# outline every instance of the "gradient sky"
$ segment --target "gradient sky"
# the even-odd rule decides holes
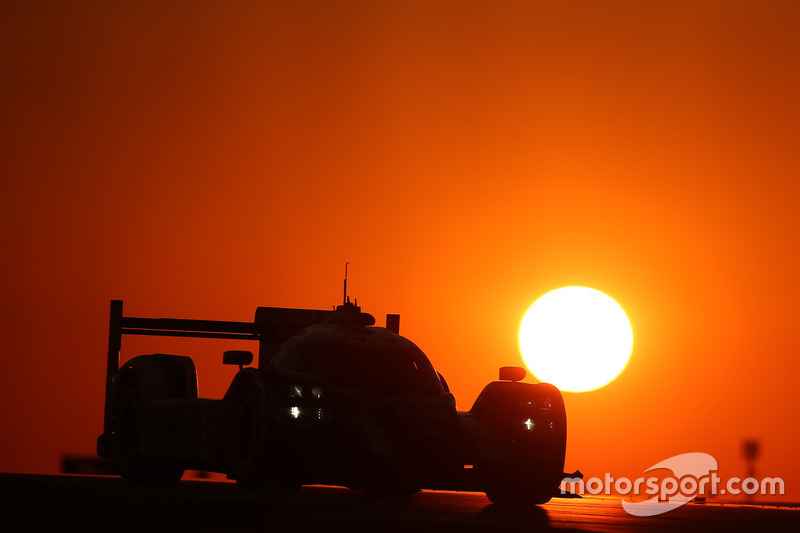
[[[634,477],[671,455],[696,451],[716,456],[722,477],[746,474],[740,446],[745,438],[759,438],[763,450],[755,473],[785,478],[788,500],[800,501],[797,416],[799,267],[800,4],[792,1],[644,2],[607,1],[473,2],[446,2],[3,2],[0,6],[0,136],[0,225],[2,240],[0,326],[0,472],[58,472],[61,453],[92,454],[102,418],[109,299],[124,299],[126,315],[251,321],[257,305],[326,308],[340,303],[344,261],[350,261],[350,293],[372,314],[401,313],[401,332],[416,342],[448,380],[462,410],[467,409],[501,365],[522,364],[516,333],[525,310],[542,294],[568,284],[600,289],[621,304],[633,324],[634,348],[629,365],[616,381],[598,391],[565,394],[570,423],[566,469]],[[201,395],[222,395],[235,370],[221,365],[221,352],[231,344],[123,339],[123,358],[151,350],[197,355]]]

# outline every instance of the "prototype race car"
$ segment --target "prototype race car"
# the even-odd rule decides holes
[[[103,434],[97,438],[98,455],[116,461],[123,479],[160,483],[177,482],[187,469],[224,473],[244,487],[289,492],[308,484],[338,485],[377,494],[403,496],[425,489],[485,492],[493,502],[542,504],[557,494],[563,474],[566,440],[566,414],[560,390],[547,383],[522,383],[526,370],[516,367],[500,368],[500,380],[488,383],[468,412],[458,412],[446,381],[417,346],[399,334],[399,315],[387,315],[386,327],[374,327],[375,319],[347,300],[334,310],[258,307],[253,323],[124,317],[122,300],[111,301]],[[252,367],[252,351],[225,351],[222,362],[240,367],[223,399],[198,398],[196,366],[190,357],[164,354],[139,355],[119,366],[122,334],[177,336],[252,340],[259,343],[257,367]]]

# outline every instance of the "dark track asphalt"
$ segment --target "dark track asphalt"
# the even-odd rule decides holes
[[[545,505],[526,508],[511,508],[491,504],[483,494],[424,491],[405,501],[373,499],[357,492],[331,487],[306,487],[293,497],[246,493],[232,483],[213,481],[183,481],[173,487],[156,487],[131,484],[114,477],[54,475],[0,474],[0,528],[4,531],[193,531],[251,531],[312,532],[365,531],[383,533],[389,531],[411,531],[416,533],[450,531],[620,531],[624,532],[707,531],[800,531],[800,509],[729,505],[687,505],[658,517],[636,518],[625,513],[618,499],[555,499]]]

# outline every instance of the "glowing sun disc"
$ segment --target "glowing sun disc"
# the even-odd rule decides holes
[[[541,380],[552,384],[565,391],[579,392],[591,390],[604,386],[615,378],[625,367],[631,354],[633,339],[631,325],[623,309],[610,297],[599,291],[584,287],[564,287],[549,292],[537,300],[526,313],[521,323],[519,333],[519,346],[526,364],[533,374]]]

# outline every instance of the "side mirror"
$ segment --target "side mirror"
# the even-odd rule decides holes
[[[239,350],[229,350],[224,352],[223,357],[223,364],[234,365],[238,365],[240,370],[242,370],[243,366],[251,364],[253,360],[253,354],[251,351]]]
[[[525,369],[521,367],[511,366],[501,367],[499,370],[499,379],[502,381],[508,381],[515,382],[520,381],[525,378],[527,373]]]

